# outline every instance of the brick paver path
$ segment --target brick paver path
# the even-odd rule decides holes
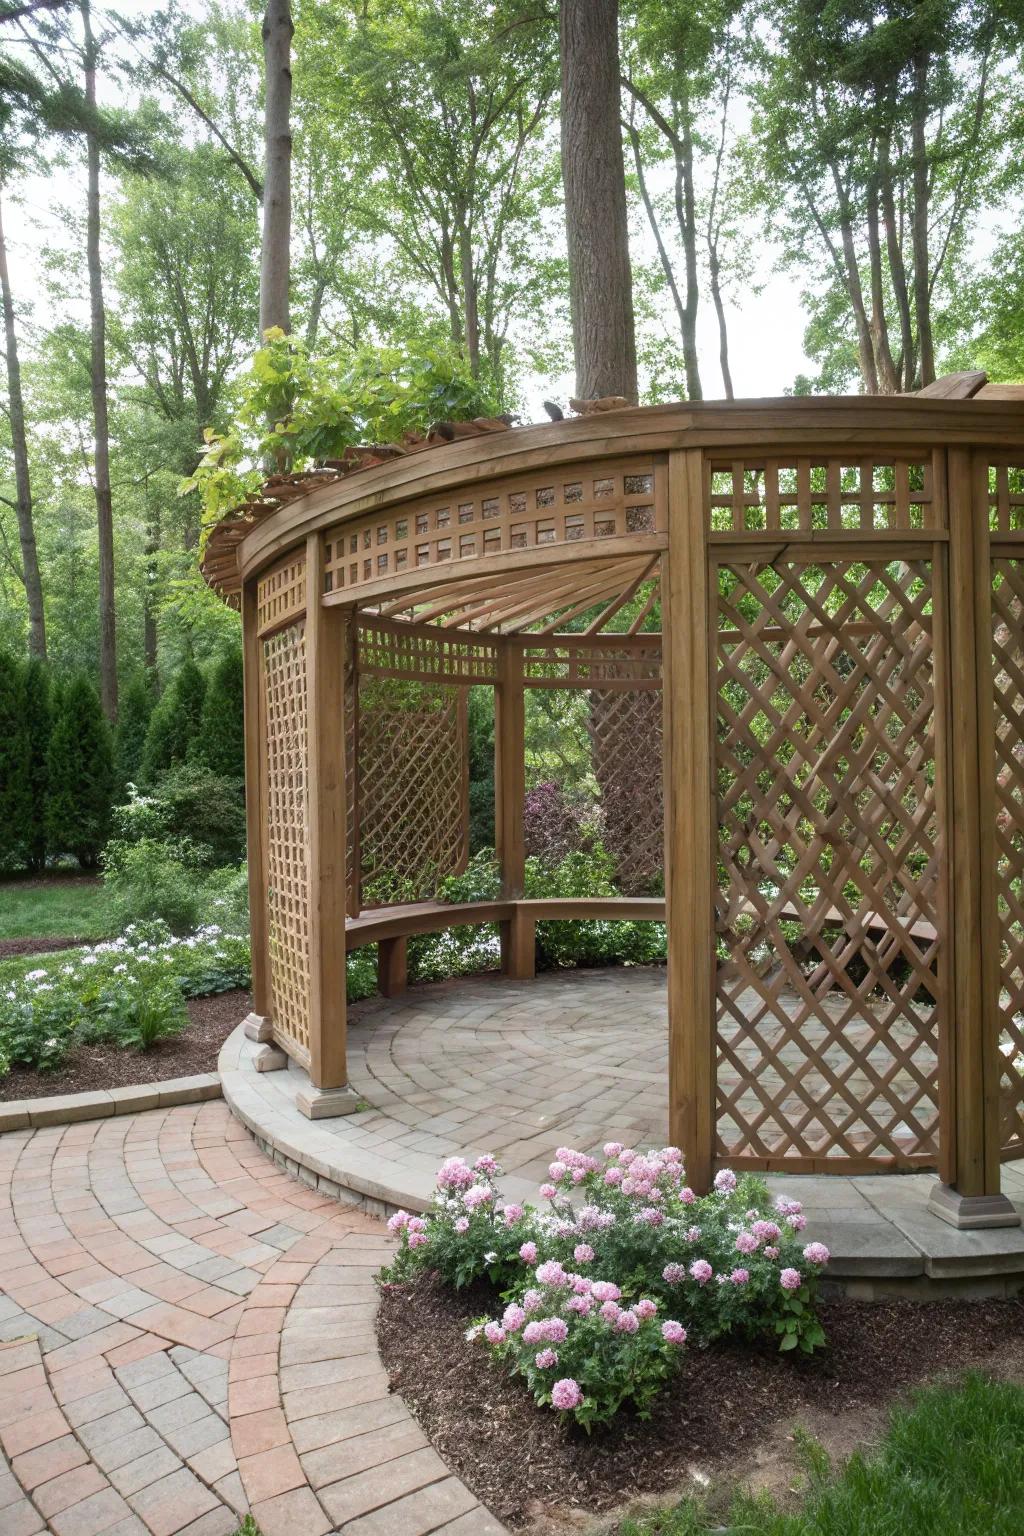
[[[4,1536],[178,1536],[230,1536],[250,1509],[264,1536],[422,1536],[438,1530],[457,1536],[501,1536],[502,1528],[440,1461],[399,1397],[390,1393],[374,1340],[375,1272],[390,1254],[387,1232],[379,1222],[308,1189],[266,1159],[221,1103],[206,1103],[0,1137],[0,1342],[0,1533]]]

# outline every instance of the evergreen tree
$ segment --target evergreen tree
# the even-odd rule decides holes
[[[54,716],[48,756],[48,794],[46,829],[51,852],[72,852],[84,868],[95,868],[108,835],[114,784],[113,748],[110,730],[102,712],[97,691],[84,675],[78,675],[63,689]]]
[[[142,779],[145,784],[152,786],[163,772],[176,763],[186,763],[192,745],[199,733],[206,690],[205,679],[192,658],[188,657],[153,710],[148,729],[142,759]]]
[[[28,771],[28,742],[25,726],[23,671],[17,660],[0,652],[0,867],[15,867],[21,864],[25,856],[30,815]]]
[[[38,872],[45,868],[47,849],[46,817],[48,794],[48,774],[47,763],[52,724],[50,677],[46,663],[34,656],[27,662],[24,673],[24,725],[27,747],[28,815],[26,830],[25,854],[29,868]]]
[[[469,814],[470,853],[495,845],[495,737],[494,702],[492,690],[484,687],[471,687],[468,699]]]
[[[126,784],[140,782],[147,734],[154,709],[155,699],[149,672],[136,674],[123,692],[120,701],[116,738],[117,793],[124,796]]]
[[[243,668],[241,651],[234,647],[221,655],[213,670],[205,696],[199,733],[193,747],[193,758],[220,776],[244,779]]]

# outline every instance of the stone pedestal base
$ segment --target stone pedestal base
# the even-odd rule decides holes
[[[932,1187],[928,1208],[929,1212],[960,1230],[966,1230],[1017,1226],[1021,1224],[1020,1215],[1008,1197],[1002,1194],[966,1196],[949,1186],[937,1183]]]
[[[271,1020],[267,1017],[254,1013],[250,1013],[243,1022],[244,1033],[247,1038],[258,1043],[267,1043],[272,1041],[273,1037]]]
[[[253,1054],[252,1061],[256,1071],[262,1073],[283,1070],[288,1067],[288,1058],[286,1053],[278,1047],[272,1044],[261,1044]]]
[[[338,1117],[354,1113],[359,1109],[361,1102],[358,1095],[350,1086],[328,1089],[318,1089],[310,1085],[299,1090],[295,1100],[296,1106],[303,1115],[314,1120]]]

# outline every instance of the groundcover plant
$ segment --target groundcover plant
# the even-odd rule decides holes
[[[642,1151],[609,1141],[600,1157],[560,1147],[539,1192],[542,1206],[504,1202],[499,1188],[500,1164],[488,1154],[471,1164],[459,1157],[448,1158],[439,1171],[432,1206],[422,1217],[400,1210],[388,1221],[400,1247],[384,1281],[398,1284],[430,1271],[456,1290],[486,1278],[502,1296],[503,1311],[474,1323],[466,1337],[525,1381],[538,1403],[567,1414],[588,1430],[629,1403],[641,1416],[672,1372],[685,1343],[705,1345],[726,1334],[743,1338],[778,1337],[780,1349],[810,1352],[825,1341],[816,1310],[817,1280],[830,1255],[822,1243],[802,1241],[805,1220],[798,1202],[781,1196],[773,1200],[762,1180],[720,1169],[709,1194],[701,1198],[686,1184],[682,1153],[675,1146]]]

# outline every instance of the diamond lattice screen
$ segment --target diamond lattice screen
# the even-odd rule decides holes
[[[274,1031],[305,1051],[309,1044],[308,982],[309,966],[309,941],[307,803],[307,729],[305,620],[280,630],[262,641],[265,724],[267,918]]]
[[[927,562],[851,563],[721,567],[718,576],[717,786],[718,806],[718,1145],[721,1156],[752,1160],[934,1161],[938,1133],[939,942],[935,926],[940,833],[935,788],[931,570]]]
[[[1000,1017],[1002,1150],[1018,1156],[1024,1149],[1024,562],[999,559],[993,563],[992,599],[995,706],[995,834],[997,894],[1001,944]]]
[[[468,853],[468,748],[464,690],[434,683],[363,678],[359,682],[358,745],[358,830],[363,903],[367,905],[435,897],[441,878],[464,868]]]
[[[664,890],[664,840],[662,774],[662,700],[661,690],[591,690],[588,721],[593,770],[599,793],[601,840],[616,862],[616,883],[625,895],[655,894]]]

